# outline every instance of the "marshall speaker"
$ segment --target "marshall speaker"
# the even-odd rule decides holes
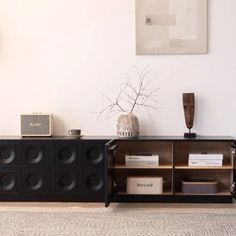
[[[50,114],[46,114],[35,113],[31,114],[22,114],[21,117],[21,135],[24,136],[51,136],[52,134],[52,115]]]

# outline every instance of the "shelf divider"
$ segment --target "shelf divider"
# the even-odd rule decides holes
[[[226,191],[222,191],[215,193],[209,194],[211,193],[187,193],[179,192],[175,192],[175,195],[188,196],[194,196],[192,195],[197,196],[204,196],[208,195],[213,196],[230,196],[231,194],[229,191],[225,190]]]
[[[175,169],[188,169],[192,170],[190,169],[198,170],[196,169],[202,170],[206,169],[211,170],[211,169],[214,170],[232,170],[233,168],[234,167],[230,164],[226,164],[222,166],[188,166],[188,164],[184,164],[184,163],[182,164],[177,164],[175,165]]]
[[[161,165],[149,165],[151,166],[143,165],[116,165],[115,164],[114,169],[167,169],[171,170],[172,169],[172,165],[170,164],[165,164]]]

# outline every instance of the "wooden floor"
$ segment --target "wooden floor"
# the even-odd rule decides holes
[[[114,207],[114,208],[118,207],[123,208],[129,207],[140,208],[144,207],[145,208],[227,208],[236,208],[236,201],[235,203],[229,204],[187,204],[179,203],[181,204],[173,203],[114,203],[110,204],[110,207]],[[52,207],[59,208],[71,208],[75,207],[94,208],[100,207],[102,208],[104,207],[104,203],[78,203],[52,202],[44,203],[46,202],[0,202],[0,207],[43,207],[54,208]]]

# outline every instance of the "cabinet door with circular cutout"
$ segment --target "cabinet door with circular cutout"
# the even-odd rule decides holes
[[[21,157],[22,165],[25,167],[44,167],[48,166],[48,163],[50,163],[50,143],[48,142],[37,140],[26,140],[28,141],[23,141],[21,144]]]
[[[18,162],[18,150],[16,141],[12,141],[2,140],[0,142],[0,166],[16,166]]]
[[[103,201],[104,199],[104,184],[105,186],[104,179],[104,172],[102,169],[94,168],[85,168],[83,171],[83,191],[86,196],[88,196],[88,199],[90,199],[94,201]]]
[[[69,194],[72,196],[71,194],[76,195],[81,192],[81,186],[80,174],[78,171],[74,170],[68,170],[57,168],[56,170],[54,182],[55,190],[56,193],[60,195],[64,195]]]
[[[81,160],[82,150],[80,142],[74,141],[65,141],[61,140],[63,141],[56,141],[54,144],[54,149],[53,147],[54,152],[53,157],[53,165],[57,166],[58,167],[70,167],[74,168],[76,166],[80,165]]]
[[[0,193],[3,194],[10,194],[19,192],[19,177],[17,173],[17,171],[9,170],[0,170]]]
[[[23,181],[23,192],[29,194],[44,194],[48,193],[49,189],[49,176],[47,171],[40,171],[24,170],[23,174],[23,178],[22,183]]]
[[[106,142],[102,140],[86,140],[84,145],[84,149],[83,162],[85,166],[91,166],[89,167],[96,166],[103,166],[104,164],[104,146]]]

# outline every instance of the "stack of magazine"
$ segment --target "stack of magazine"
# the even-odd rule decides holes
[[[189,154],[188,165],[191,166],[213,166],[211,167],[218,166],[216,167],[224,165],[223,164],[223,154],[219,154],[219,153],[217,154]]]
[[[144,166],[159,165],[159,155],[155,154],[143,153],[145,154],[126,154],[125,157],[125,165],[130,166],[137,166],[141,165]]]

